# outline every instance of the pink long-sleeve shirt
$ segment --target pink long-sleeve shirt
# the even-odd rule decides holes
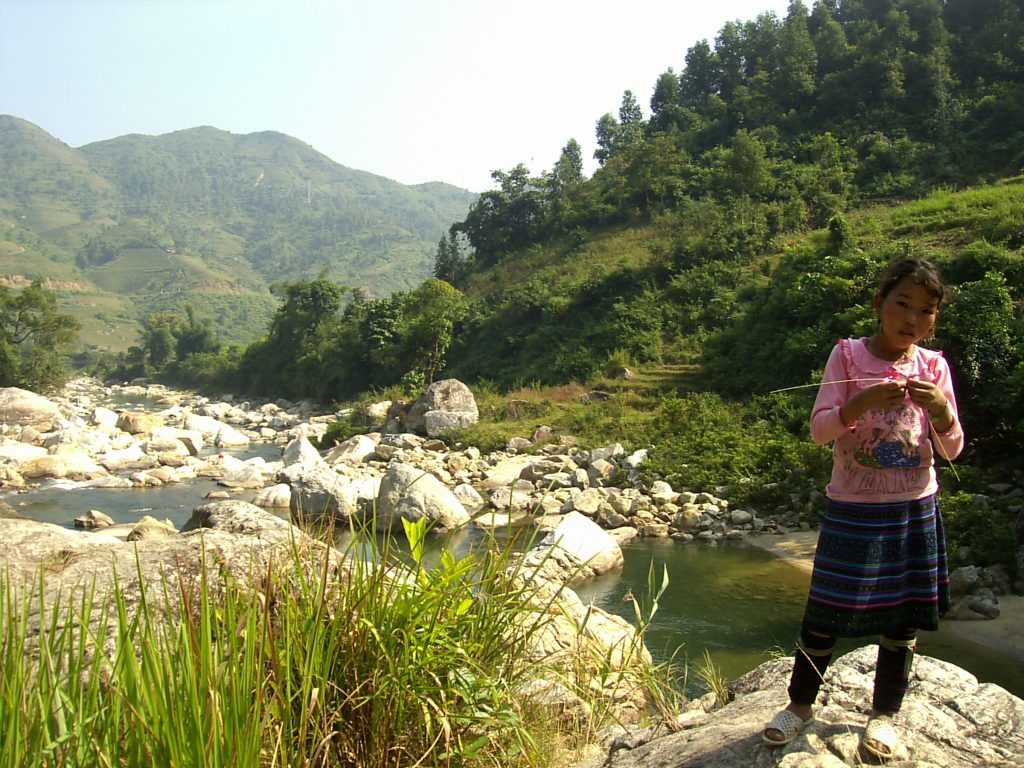
[[[917,347],[908,360],[893,362],[876,357],[868,350],[866,338],[840,340],[831,352],[812,412],[810,424],[812,437],[819,445],[833,441],[833,471],[826,493],[829,498],[860,503],[876,503],[911,500],[934,494],[938,488],[934,454],[937,449],[941,460],[952,460],[962,451],[964,440],[948,365],[941,353]],[[909,396],[896,408],[870,410],[853,424],[845,425],[840,418],[840,408],[860,390],[878,383],[887,378],[902,380],[913,378],[935,382],[948,401],[953,415],[953,426],[939,434],[929,422],[927,410],[911,403]]]

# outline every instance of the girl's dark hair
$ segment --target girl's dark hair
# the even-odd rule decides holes
[[[939,268],[929,260],[918,258],[905,258],[891,264],[883,274],[878,293],[884,298],[890,293],[899,282],[905,278],[910,278],[912,282],[921,285],[938,299],[938,303],[940,307],[948,301],[948,290],[944,282]]]

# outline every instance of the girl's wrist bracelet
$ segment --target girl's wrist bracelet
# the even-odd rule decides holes
[[[929,411],[928,418],[933,423],[938,423],[944,421],[946,417],[950,412],[950,408],[948,400],[940,412],[937,414],[931,414]]]

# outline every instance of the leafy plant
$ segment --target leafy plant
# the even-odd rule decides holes
[[[964,565],[971,564],[981,566],[1002,565],[1012,577],[1018,572],[1016,556],[1018,544],[1014,531],[1015,514],[999,503],[980,502],[975,494],[964,491],[943,495],[940,501],[942,517],[948,544],[948,549],[955,563]]]
[[[553,728],[544,709],[523,699],[520,686],[540,672],[525,648],[555,613],[555,595],[524,577],[515,542],[490,540],[461,558],[444,549],[427,558],[427,520],[405,524],[411,548],[399,552],[388,535],[378,539],[370,525],[355,530],[344,553],[296,545],[279,567],[238,582],[224,571],[181,574],[155,595],[144,589],[135,611],[118,583],[110,600],[95,605],[90,589],[70,603],[58,595],[47,603],[41,583],[21,585],[0,573],[0,766],[225,765],[407,766],[545,765],[586,733],[570,735]],[[657,686],[657,670],[640,670],[639,684]],[[37,636],[28,628],[31,614],[42,616]],[[584,677],[578,691],[588,697],[589,685]]]
[[[714,694],[717,705],[723,706],[731,700],[728,681],[723,675],[720,669],[714,662],[709,651],[704,649],[701,661],[694,664],[695,673],[705,686],[709,692]]]

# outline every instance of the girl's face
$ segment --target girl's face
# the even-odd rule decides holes
[[[938,313],[939,301],[926,287],[908,278],[902,278],[885,297],[877,293],[874,301],[880,324],[878,335],[881,351],[897,357],[905,352],[913,345],[930,334],[934,327]]]

